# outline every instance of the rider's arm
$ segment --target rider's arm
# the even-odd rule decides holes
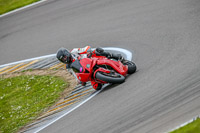
[[[89,54],[87,53],[91,52],[91,47],[89,46],[87,46],[83,48],[76,48],[72,49],[71,53],[78,54]]]

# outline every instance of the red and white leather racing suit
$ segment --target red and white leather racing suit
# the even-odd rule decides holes
[[[89,46],[87,46],[83,48],[75,48],[70,51],[72,54],[72,55],[76,56],[73,58],[77,58],[80,57],[81,59],[86,58],[88,57],[88,53],[89,55],[92,51],[91,47]]]

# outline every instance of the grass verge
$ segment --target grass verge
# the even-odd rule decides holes
[[[191,123],[187,124],[187,125],[176,130],[171,132],[172,133],[200,133],[200,118],[197,118],[196,120]]]
[[[49,107],[55,103],[55,101],[59,98],[61,93],[69,84],[65,81],[59,77],[54,76],[40,75],[21,75],[21,76],[6,78],[0,78],[0,132],[4,133],[11,132],[15,132],[19,130],[19,129],[33,120],[42,113],[45,109],[45,108]]]
[[[32,3],[35,2],[40,1],[38,0],[0,0],[0,15],[13,10],[24,6]]]

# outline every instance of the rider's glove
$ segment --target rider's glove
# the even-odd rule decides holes
[[[91,52],[87,54],[87,58],[91,58],[92,57],[92,53]]]

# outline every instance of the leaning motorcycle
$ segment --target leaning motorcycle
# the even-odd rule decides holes
[[[127,74],[131,74],[135,72],[136,70],[136,65],[132,61],[124,60],[122,62],[117,60],[111,59],[106,58],[108,57],[102,56],[93,55],[91,58],[82,58],[84,59],[74,61],[71,65],[71,67],[76,73],[77,78],[82,82],[86,82],[90,81],[94,89],[99,90],[101,89],[103,85],[108,83],[117,84],[123,83],[125,81],[125,77]]]

